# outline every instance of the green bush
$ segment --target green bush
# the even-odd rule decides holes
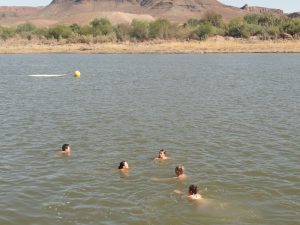
[[[248,23],[249,24],[254,24],[258,25],[258,21],[260,16],[260,14],[256,14],[251,13],[247,14],[244,16],[244,21]]]
[[[171,38],[175,36],[176,29],[168,20],[164,19],[157,19],[149,24],[149,37],[152,38],[167,39]]]
[[[149,35],[149,23],[147,21],[143,21],[135,19],[133,19],[131,25],[130,37],[133,39],[140,40],[138,41],[143,41],[147,39],[148,39]]]
[[[283,31],[290,34],[294,36],[298,36],[300,33],[300,18],[294,18],[292,19],[291,19],[287,21],[286,22],[283,26]]]
[[[95,19],[90,23],[92,27],[93,36],[95,37],[98,36],[107,35],[113,32],[113,27],[110,21],[104,18],[99,18],[101,19]]]
[[[81,43],[88,44],[92,43],[94,38],[93,37],[92,35],[80,35],[76,33],[72,33],[72,35],[67,39],[67,43]]]
[[[194,32],[195,32],[194,34],[201,40],[205,40],[211,35],[213,30],[213,26],[209,23],[204,23],[206,24],[200,24]]]
[[[131,28],[132,27],[128,24],[119,24],[114,27],[114,28],[116,35],[117,41],[125,41],[129,40]]]
[[[266,32],[271,39],[276,39],[280,37],[281,33],[280,28],[277,26],[271,26],[266,28]]]
[[[117,38],[116,39],[116,34],[113,32],[112,32],[107,35],[99,35],[95,37],[93,37],[93,43],[99,43],[112,42],[116,42]]]
[[[70,25],[70,27],[73,33],[80,34],[81,30],[81,26],[75,23],[75,24]]]
[[[219,28],[223,27],[224,21],[223,23],[222,15],[215,13],[217,12],[209,11],[211,12],[207,12],[204,16],[204,20],[208,21],[211,25]]]
[[[2,40],[6,40],[10,38],[15,37],[16,33],[16,32],[15,28],[11,27],[0,27],[0,37]]]
[[[48,33],[48,29],[46,28],[38,28],[32,33],[35,35],[40,37],[44,36],[42,37],[46,37]]]
[[[199,25],[199,20],[195,19],[190,19],[187,21],[188,22],[184,24],[184,26],[188,26],[195,27]]]
[[[22,33],[26,32],[26,33],[30,32],[32,33],[37,29],[36,26],[29,22],[22,24],[17,26],[16,31],[16,33],[20,33],[18,34]]]
[[[187,40],[191,39],[197,28],[197,27],[193,25],[193,26],[191,25],[185,24],[183,25],[178,27],[176,31],[175,37],[180,40]],[[198,38],[197,36],[196,38]]]
[[[49,28],[47,34],[46,32],[46,37],[50,39],[53,38],[57,40],[64,39],[66,39],[70,37],[72,33],[72,29],[68,26],[64,25],[59,24],[61,25],[56,25],[52,27]]]
[[[29,22],[26,23],[18,25],[16,29],[16,33],[22,38],[27,38],[25,39],[31,40],[32,36],[36,30],[37,29],[36,26]]]
[[[87,25],[84,26],[83,25],[79,31],[79,34],[83,36],[89,36],[93,34],[93,32],[92,27],[91,27]]]
[[[227,34],[230,36],[235,37],[245,38],[249,38],[251,35],[251,27],[245,20],[244,22],[244,18],[240,17],[236,17],[238,18],[234,18],[229,22]]]

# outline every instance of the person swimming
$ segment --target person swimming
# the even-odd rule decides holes
[[[184,173],[185,170],[183,166],[181,165],[177,166],[176,166],[175,170],[176,178],[181,179],[185,179],[186,177],[186,175]]]
[[[66,155],[70,155],[71,153],[71,149],[69,144],[63,144],[62,147],[61,153]]]
[[[129,168],[129,166],[127,162],[126,161],[122,161],[121,163],[120,161],[120,164],[118,168],[120,170],[128,170]]]
[[[166,156],[166,151],[163,149],[162,148],[159,152],[159,155],[153,159],[165,160],[170,158]]]
[[[178,165],[177,167],[176,165],[175,171],[175,175],[177,176],[166,178],[151,178],[152,180],[157,181],[167,181],[176,179],[181,180],[183,180],[187,178],[186,174],[184,172],[185,170],[183,166],[182,165]]]
[[[200,199],[203,197],[198,193],[198,189],[197,185],[191,185],[190,184],[188,193],[188,198],[195,200]]]
[[[203,199],[202,196],[198,193],[198,189],[197,185],[190,185],[188,191],[188,195],[186,195],[182,192],[178,190],[174,190],[174,192],[178,194],[183,195],[192,200],[198,200]]]

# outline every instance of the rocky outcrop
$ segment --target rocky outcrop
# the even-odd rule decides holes
[[[261,7],[253,6],[248,6],[247,4],[240,8],[242,9],[242,10],[253,13],[271,13],[275,14],[284,15],[284,14],[283,10],[270,8]]]
[[[238,8],[225,5],[216,0],[53,0],[44,12],[49,15],[64,13],[75,14],[75,13],[103,11],[132,13],[137,14],[147,14],[156,17],[166,18],[172,21],[179,22],[184,22],[190,18],[201,19],[208,11],[213,11],[222,15],[224,19],[228,19],[237,16],[243,15],[243,11]]]
[[[18,7],[4,6],[0,6],[0,18],[13,17],[17,17],[29,15],[34,15],[38,13],[40,11],[41,7]]]
[[[195,19],[201,19],[209,12],[214,12],[222,15],[223,19],[228,20],[233,17],[242,16],[248,12],[261,13],[269,12],[279,14],[283,14],[282,10],[259,7],[251,7],[247,5],[241,8],[243,9],[225,5],[216,0],[53,0],[50,4],[42,9],[31,7],[12,7],[17,9],[11,10],[7,8],[1,12],[0,9],[0,24],[18,24],[25,21],[39,21],[39,24],[47,22],[47,27],[49,24],[62,23],[68,24],[77,23],[82,25],[89,24],[93,19],[102,17],[110,19],[114,23],[131,22],[132,18],[147,19],[164,18],[174,22],[183,23],[192,18]]]
[[[292,18],[300,18],[300,12],[295,12],[287,15],[289,16],[287,17]]]

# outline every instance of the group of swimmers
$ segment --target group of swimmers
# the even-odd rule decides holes
[[[198,193],[198,189],[197,185],[190,185],[188,190],[188,194],[186,195],[182,192],[178,190],[173,191],[177,194],[185,196],[193,200],[198,200],[202,199],[202,196]],[[176,177],[173,177],[182,180],[186,178],[186,176],[184,172],[184,167],[181,165],[175,167],[175,173]],[[166,160],[171,159],[166,155],[166,151],[163,149],[162,148],[159,152],[158,156],[153,159],[156,160]],[[125,161],[121,161],[118,168],[121,172],[127,173],[129,169],[129,164]],[[61,153],[68,156],[71,154],[71,149],[69,144],[64,144],[62,147]]]
[[[190,185],[188,190],[188,194],[185,196],[188,197],[190,199],[194,200],[198,200],[202,199],[202,196],[198,193],[198,189],[197,185]],[[186,176],[184,172],[184,167],[181,165],[175,167],[175,173],[176,177],[173,177],[182,180],[186,178]],[[162,148],[159,152],[158,156],[153,159],[156,160],[167,160],[170,158],[166,155],[166,151],[163,149]],[[123,172],[127,172],[129,168],[129,166],[127,162],[126,161],[122,161],[119,166],[118,169]],[[174,192],[181,195],[185,195],[184,193],[178,190],[175,190]]]

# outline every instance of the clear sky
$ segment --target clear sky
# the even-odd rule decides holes
[[[219,2],[221,2],[225,4],[234,6],[241,7],[246,3],[251,6],[258,6],[281,9],[288,13],[293,12],[299,12],[300,10],[300,1],[298,0],[219,0]],[[20,6],[40,6],[47,5],[53,0],[0,0],[0,6],[7,6],[11,5]]]

